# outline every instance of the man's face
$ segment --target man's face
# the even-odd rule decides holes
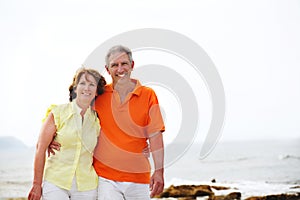
[[[114,83],[116,83],[120,80],[130,79],[131,72],[133,68],[134,62],[130,62],[128,55],[124,52],[122,53],[116,53],[111,55],[109,59],[109,64],[106,68],[108,72],[111,76]]]

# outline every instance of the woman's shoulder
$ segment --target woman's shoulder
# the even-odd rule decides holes
[[[63,104],[51,104],[48,108],[46,114],[49,114],[50,112],[55,113],[62,112],[66,112],[68,110],[72,110],[72,106],[71,103],[65,103]]]
[[[67,109],[71,107],[71,103],[65,103],[63,104],[51,104],[48,108],[48,110],[51,110],[49,111],[54,110],[62,110]]]

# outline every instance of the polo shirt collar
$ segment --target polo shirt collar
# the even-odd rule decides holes
[[[133,94],[137,95],[138,97],[140,95],[142,90],[141,91],[141,86],[142,86],[139,80],[135,79],[132,80],[135,80],[136,84],[136,85],[132,93]]]
[[[141,86],[142,86],[139,80],[135,79],[130,79],[132,80],[137,83],[136,84],[136,85],[132,93],[133,94],[139,96],[141,93]],[[107,84],[105,88],[106,91],[109,92],[113,92],[114,88],[113,90],[113,84],[111,83],[109,84]]]

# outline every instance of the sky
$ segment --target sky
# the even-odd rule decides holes
[[[2,93],[1,98],[1,115],[0,136],[14,136],[29,146],[35,145],[46,109],[51,104],[67,103],[68,99],[68,88],[75,72],[92,52],[105,41],[121,33],[141,28],[154,28],[171,30],[186,36],[203,48],[215,65],[223,83],[226,99],[226,111],[225,120],[220,141],[298,138],[300,134],[300,25],[300,2],[296,0],[226,0],[222,1],[210,0],[150,0],[131,0],[123,1],[119,0],[103,1],[64,0],[42,1],[33,0],[23,1],[14,0],[6,1],[1,0],[0,5],[0,64],[2,73],[0,81]],[[180,117],[172,119],[181,111],[171,94],[158,88],[157,92],[167,118],[167,142],[176,136],[176,131],[180,125]],[[199,107],[201,108],[201,125],[199,129],[199,138],[203,137],[209,126],[210,110],[209,96],[204,87],[200,85],[201,92],[197,93],[205,99]],[[148,56],[137,55],[136,64],[144,62],[142,58]],[[155,63],[166,63],[163,56],[160,61],[158,54]]]

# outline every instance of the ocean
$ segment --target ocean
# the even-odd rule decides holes
[[[194,184],[205,184],[231,187],[233,191],[240,191],[243,198],[262,195],[288,193],[300,192],[300,139],[296,140],[277,140],[237,141],[219,142],[211,153],[204,159],[199,159],[201,144],[193,144],[182,156],[170,163],[166,163],[165,174],[165,188],[171,185]],[[5,150],[0,150],[0,157],[1,161],[0,168],[0,199],[16,197],[26,197],[31,186],[33,173],[33,162],[34,150],[29,148],[21,151]],[[166,157],[169,155],[166,150]]]

